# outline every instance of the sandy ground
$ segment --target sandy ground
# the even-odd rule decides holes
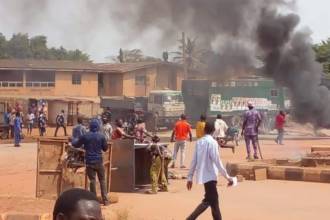
[[[298,220],[317,219],[328,219],[329,212],[330,184],[299,182],[273,181],[269,180],[260,182],[246,181],[234,188],[228,188],[222,178],[219,183],[220,202],[223,218],[233,220],[258,220],[265,219],[269,220],[282,219]],[[52,212],[54,201],[34,199],[35,191],[36,159],[36,143],[25,144],[20,148],[15,148],[10,144],[0,145],[0,213],[11,211],[22,211],[31,213]],[[171,180],[170,192],[156,195],[146,195],[142,193],[119,193],[119,202],[103,209],[106,215],[110,210],[118,215],[129,215],[129,219],[162,220],[184,219],[195,207],[201,200],[203,196],[203,186],[194,185],[193,190],[189,193],[185,188],[186,180]],[[330,140],[314,140],[312,141],[286,141],[285,146],[278,146],[272,141],[261,141],[263,152],[265,158],[297,158],[306,153],[312,145],[330,145]],[[223,162],[243,161],[245,157],[244,145],[240,145],[236,154],[232,154],[230,150],[225,149],[221,151]],[[186,164],[189,165],[195,143],[188,143]],[[209,210],[198,219],[207,220],[212,218]],[[175,170],[186,173],[188,170]]]

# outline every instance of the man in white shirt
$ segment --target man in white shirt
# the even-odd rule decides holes
[[[221,138],[225,138],[226,136],[226,131],[228,130],[228,126],[224,120],[222,119],[222,115],[220,114],[218,114],[214,124],[215,128],[215,133],[214,131],[213,137],[216,139]]]
[[[187,189],[191,190],[193,184],[192,181],[195,172],[196,170],[196,180],[197,184],[204,184],[205,193],[205,197],[203,201],[187,219],[188,220],[192,220],[196,219],[201,214],[211,205],[213,220],[221,220],[221,213],[219,208],[218,193],[216,188],[218,175],[219,171],[228,181],[228,186],[233,185],[233,178],[229,176],[220,159],[218,144],[214,139],[212,135],[215,129],[213,123],[207,122],[205,126],[205,136],[197,141],[193,158],[188,176]]]

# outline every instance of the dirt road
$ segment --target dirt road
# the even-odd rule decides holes
[[[234,188],[227,188],[224,180],[219,181],[220,202],[223,218],[231,220],[263,220],[288,219],[292,220],[323,219],[328,219],[328,211],[330,207],[328,200],[330,196],[330,184],[275,181],[270,180],[258,182],[246,181]],[[53,201],[41,200],[34,199],[35,189],[36,151],[36,144],[25,144],[20,148],[15,148],[11,145],[0,145],[0,213],[9,211],[42,212],[51,212],[53,207]],[[185,181],[181,180],[171,181],[170,193],[161,193],[157,195],[147,195],[140,193],[119,193],[120,202],[104,209],[105,214],[110,210],[123,216],[129,214],[129,219],[162,220],[184,219],[195,207],[201,200],[203,196],[203,187],[194,185],[193,190],[189,193],[185,188]],[[272,141],[262,141],[261,144],[265,158],[298,158],[309,150],[311,145],[330,144],[330,140],[315,140],[313,141],[287,141],[285,146],[278,146]],[[221,150],[221,157],[226,162],[243,161],[245,157],[245,150],[242,144],[234,156],[230,150]],[[187,161],[185,165],[189,165],[194,146],[191,142],[187,149]],[[211,220],[210,210],[199,219]],[[179,172],[188,172],[183,170]]]

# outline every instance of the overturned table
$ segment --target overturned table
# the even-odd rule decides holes
[[[150,174],[151,158],[147,151],[148,144],[134,144],[134,140],[130,140],[119,140],[113,141],[112,146],[112,155],[113,153],[112,166],[113,168],[111,182],[111,191],[116,192],[132,192],[139,189],[144,188],[150,185]]]

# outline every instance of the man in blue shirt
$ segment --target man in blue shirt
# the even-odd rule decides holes
[[[105,170],[103,164],[102,150],[105,153],[108,149],[107,142],[105,136],[99,131],[100,129],[99,124],[97,119],[93,119],[90,123],[90,131],[85,134],[78,139],[77,140],[73,140],[72,145],[78,148],[83,146],[85,150],[86,172],[90,182],[90,191],[96,195],[96,173],[100,183],[101,192],[104,205],[108,205],[110,204],[107,198],[107,191],[105,177]]]

